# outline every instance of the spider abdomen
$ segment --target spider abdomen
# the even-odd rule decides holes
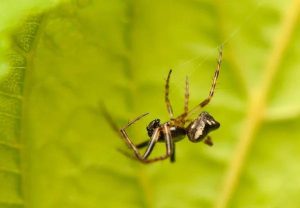
[[[171,126],[170,129],[171,137],[174,142],[177,142],[183,139],[187,133],[185,129],[181,127],[175,126]],[[158,141],[161,142],[165,142],[165,140],[163,136],[163,135],[162,133],[159,137]]]
[[[177,142],[183,139],[187,132],[186,131],[184,128],[176,126],[174,126],[170,128],[171,133],[173,141],[176,142]]]
[[[198,118],[191,122],[187,128],[187,135],[190,141],[195,142],[199,142],[201,141],[207,136],[209,132],[218,128],[219,128],[220,124],[220,123],[215,120],[210,114],[206,112],[202,112],[198,117]]]

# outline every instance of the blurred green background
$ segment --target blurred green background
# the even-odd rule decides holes
[[[300,0],[278,1],[247,0],[239,2],[232,0],[110,0],[26,0],[0,1],[0,208],[54,208],[145,207],[149,208],[208,207],[220,208],[231,207],[253,208],[260,207],[300,207],[300,130],[300,84],[300,23],[299,18]],[[104,119],[98,106],[103,102],[120,128],[130,120],[145,112],[151,113],[131,128],[129,134],[136,143],[147,138],[145,127],[155,117],[167,122],[168,116],[164,101],[164,84],[169,68],[173,69],[171,80],[171,99],[176,116],[182,112],[183,106],[185,75],[190,78],[190,107],[195,106],[207,96],[218,56],[218,47],[224,43],[224,56],[215,96],[207,109],[221,124],[221,128],[211,134],[215,143],[212,148],[201,143],[195,144],[185,140],[177,144],[175,165],[166,161],[148,165],[139,164],[119,153],[118,148],[126,150],[126,146]],[[156,154],[162,153],[165,147],[157,144]]]

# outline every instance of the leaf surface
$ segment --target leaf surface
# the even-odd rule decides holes
[[[298,0],[273,2],[248,0],[241,3],[203,0],[173,1],[100,1],[79,0],[75,1],[35,1],[2,3],[1,10],[6,12],[6,16],[0,20],[0,147],[0,207],[6,208],[17,207],[73,207],[219,207],[295,207],[300,204],[298,195],[300,187],[298,159],[300,155],[300,130],[300,100],[299,81],[300,25],[299,20],[300,4]],[[99,105],[103,102],[119,127],[123,126],[129,120],[145,112],[151,112],[148,116],[135,124],[128,132],[135,143],[146,140],[145,126],[156,117],[166,121],[168,117],[164,102],[164,84],[169,68],[173,69],[171,80],[170,96],[175,114],[182,114],[185,80],[186,75],[190,81],[190,107],[195,106],[207,96],[216,64],[217,48],[224,43],[224,54],[221,72],[214,98],[206,109],[221,123],[221,128],[211,134],[215,145],[211,148],[201,143],[195,144],[185,140],[176,144],[176,164],[171,164],[167,161],[145,166],[127,158],[118,152],[118,148],[126,150],[125,144],[110,127],[101,114]],[[158,144],[154,154],[164,154],[164,145]]]

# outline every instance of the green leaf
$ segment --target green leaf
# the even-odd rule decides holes
[[[297,207],[300,203],[299,197],[300,185],[298,159],[300,155],[299,131],[300,119],[299,63],[300,41],[299,0],[270,2],[249,0],[238,3],[232,0],[224,2],[203,0],[171,1],[146,1],[122,0],[106,1],[75,0],[71,1],[9,1],[0,3],[0,132],[0,208],[21,207],[73,207],[218,207]],[[149,165],[143,165],[120,154],[117,149],[127,150],[125,145],[103,117],[99,105],[104,104],[119,127],[123,127],[130,120],[145,112],[151,113],[128,129],[130,137],[136,143],[147,139],[145,127],[154,118],[169,120],[164,101],[164,84],[169,68],[173,69],[170,86],[170,97],[176,115],[182,113],[185,81],[185,75],[190,79],[190,107],[195,106],[207,96],[216,64],[217,48],[224,44],[224,54],[221,72],[214,98],[206,109],[221,123],[221,128],[211,134],[214,141],[214,147],[191,143],[186,139],[176,145],[176,164],[165,161]],[[164,144],[158,144],[153,156],[164,153]]]

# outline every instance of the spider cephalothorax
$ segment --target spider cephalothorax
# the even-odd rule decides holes
[[[147,132],[148,132],[148,136],[151,137],[153,133],[153,132],[156,128],[160,126],[160,119],[156,119],[152,121],[151,121],[146,128]]]
[[[190,121],[189,117],[196,111],[206,106],[210,101],[213,96],[221,66],[222,56],[222,48],[219,51],[219,56],[210,91],[208,97],[190,111],[188,110],[189,90],[189,83],[187,78],[186,80],[184,110],[182,114],[174,118],[173,115],[173,110],[169,98],[169,82],[172,70],[169,71],[165,86],[165,100],[168,112],[170,116],[170,120],[164,123],[160,123],[160,119],[156,119],[150,122],[146,128],[149,138],[148,140],[139,144],[135,145],[131,140],[127,134],[126,129],[140,119],[148,114],[148,113],[143,114],[127,124],[126,126],[119,130],[122,137],[128,146],[128,147],[132,149],[134,153],[134,158],[144,163],[149,163],[170,158],[171,163],[175,161],[175,143],[187,136],[191,142],[199,142],[201,141],[210,146],[214,145],[208,134],[212,131],[218,129],[220,125],[209,113],[204,111],[200,113],[198,117],[186,125]],[[157,142],[164,142],[166,145],[166,151],[165,155],[150,159],[148,158]],[[113,127],[118,131],[118,129],[109,115],[105,110],[104,115]],[[143,155],[140,153],[139,148],[147,147]]]

